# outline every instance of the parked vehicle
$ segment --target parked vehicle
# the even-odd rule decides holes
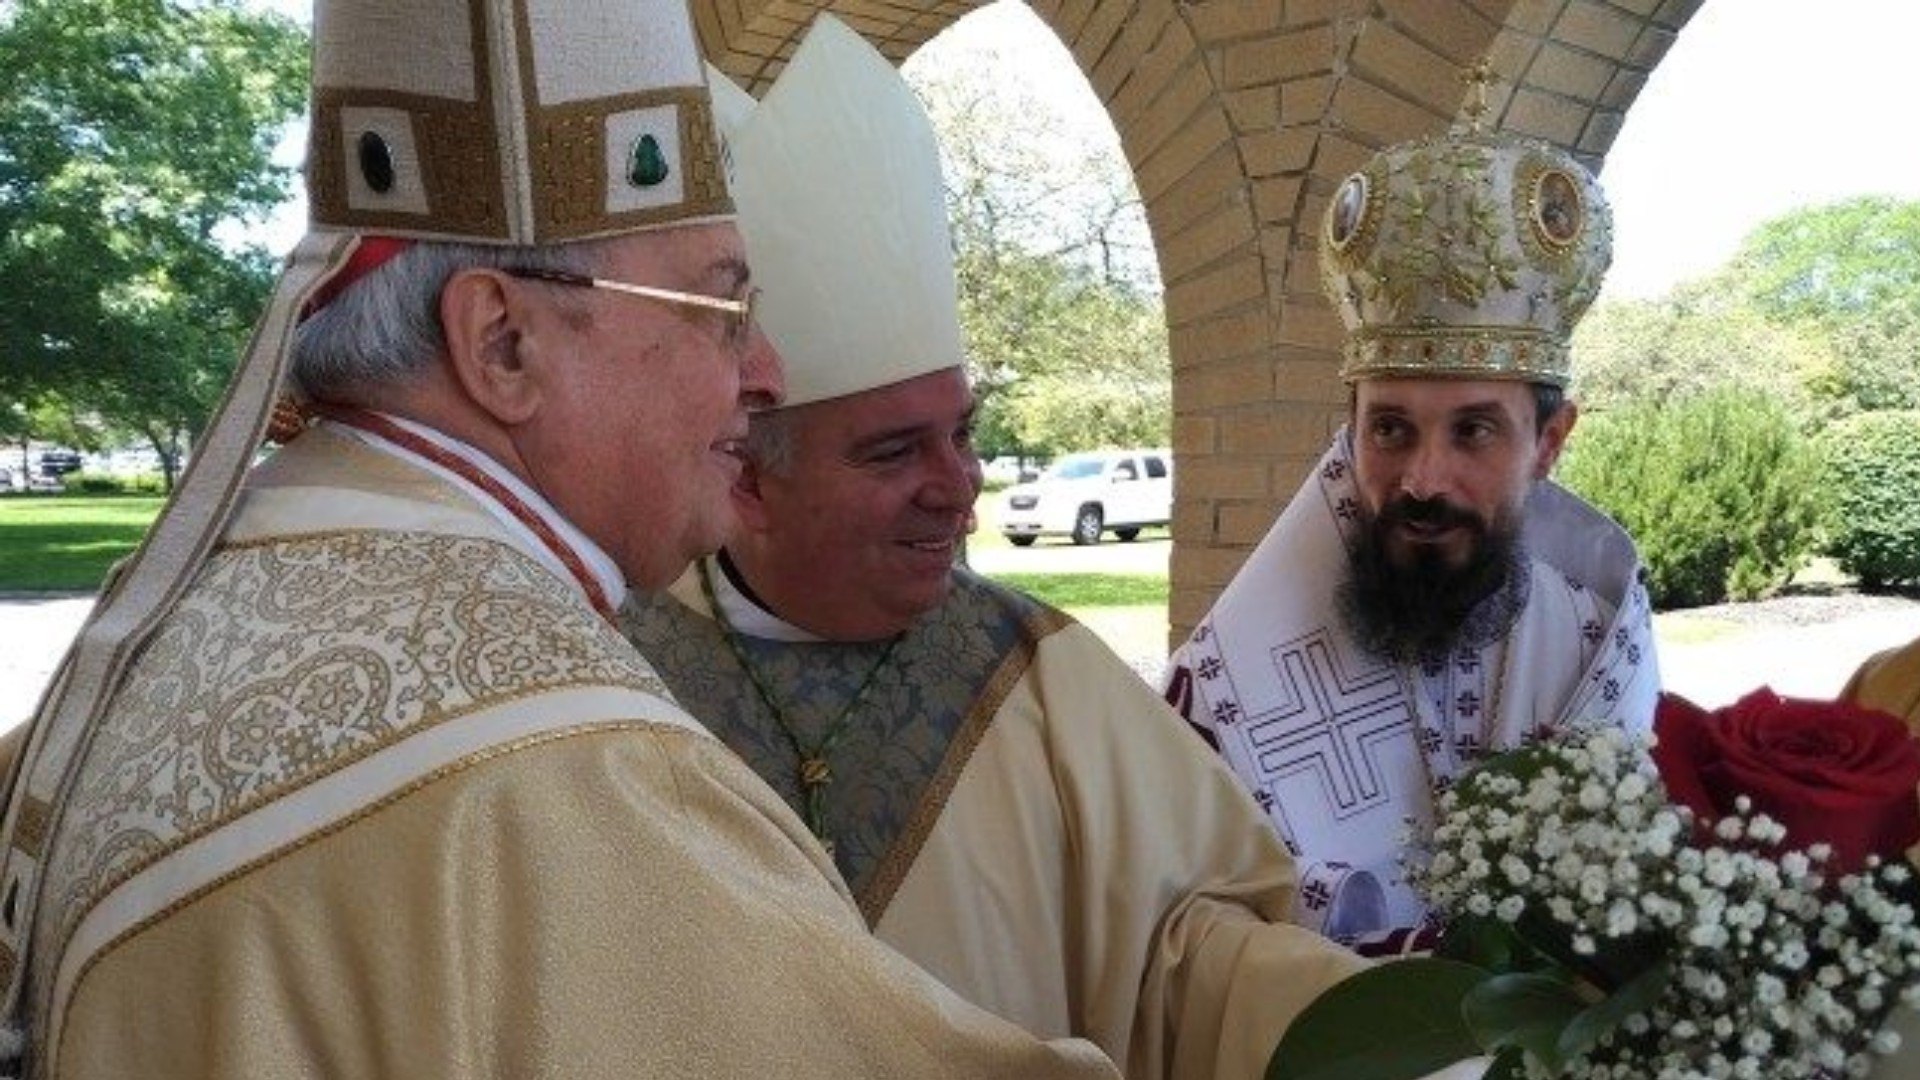
[[[1083,451],[1058,458],[1036,481],[1014,485],[1004,492],[1000,528],[1009,541],[1018,546],[1028,546],[1041,535],[1067,535],[1079,546],[1099,543],[1105,531],[1112,531],[1122,542],[1136,539],[1143,527],[1169,524],[1172,506],[1172,456],[1166,449]]]
[[[79,452],[68,449],[48,449],[39,454],[38,471],[41,475],[51,478],[60,478],[70,473],[80,471],[84,465],[83,457]]]

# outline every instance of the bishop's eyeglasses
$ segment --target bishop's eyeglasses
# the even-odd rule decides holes
[[[741,298],[719,297],[649,286],[638,285],[555,269],[532,267],[517,267],[504,270],[509,276],[569,286],[605,290],[666,303],[721,312],[727,316],[724,334],[725,345],[736,350],[744,348],[750,336],[759,288],[749,288]]]

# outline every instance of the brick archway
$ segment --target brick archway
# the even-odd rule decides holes
[[[1109,112],[1143,198],[1163,277],[1173,371],[1173,442],[1178,462],[1169,619],[1176,639],[1201,617],[1318,455],[1344,410],[1344,389],[1336,377],[1340,330],[1319,290],[1314,231],[1330,192],[1375,148],[1443,128],[1465,97],[1457,72],[1486,55],[1500,81],[1491,99],[1493,127],[1552,141],[1598,169],[1646,79],[1703,0],[1030,0],[1030,6],[1068,48]],[[945,27],[984,4],[984,0],[693,0],[702,45],[717,66],[757,93],[777,75],[815,11],[831,10],[898,63]]]

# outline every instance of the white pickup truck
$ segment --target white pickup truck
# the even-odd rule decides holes
[[[1133,541],[1144,527],[1169,524],[1171,518],[1173,465],[1170,451],[1163,449],[1089,451],[1059,457],[1037,480],[1005,489],[999,528],[1013,545],[1028,546],[1041,535],[1068,535],[1078,545],[1096,544],[1109,529],[1123,541]]]

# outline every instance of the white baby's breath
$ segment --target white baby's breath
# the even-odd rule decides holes
[[[1407,863],[1408,876],[1440,916],[1493,916],[1511,925],[1524,917],[1555,926],[1575,955],[1605,959],[1621,950],[1660,948],[1673,967],[1663,996],[1569,1064],[1564,1076],[1585,1080],[1615,1077],[1834,1077],[1862,1074],[1873,1058],[1897,1048],[1899,1038],[1879,1025],[1896,1000],[1920,1007],[1920,934],[1913,909],[1889,889],[1910,877],[1899,862],[1828,880],[1826,845],[1779,852],[1786,830],[1741,797],[1738,814],[1709,824],[1704,841],[1695,835],[1691,812],[1670,804],[1646,744],[1611,727],[1568,731],[1534,745],[1529,770],[1470,772],[1437,799],[1434,825]]]

